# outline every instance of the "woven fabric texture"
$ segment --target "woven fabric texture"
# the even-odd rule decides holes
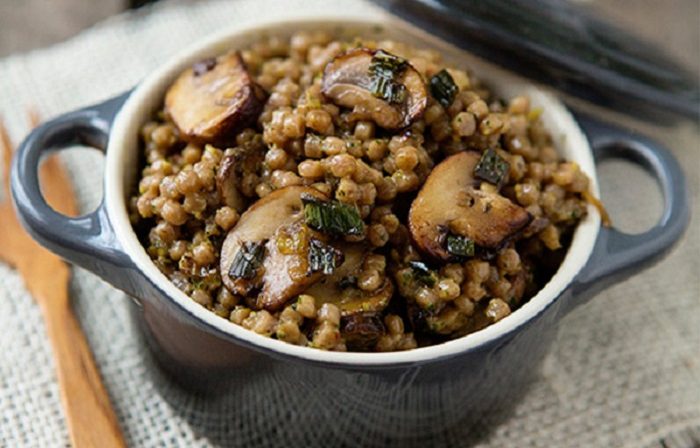
[[[700,439],[700,219],[694,218],[684,239],[663,263],[609,289],[572,313],[561,323],[558,335],[535,383],[507,420],[487,429],[474,440],[452,440],[451,446],[472,445],[483,447],[688,447]],[[185,4],[170,2],[111,19],[61,45],[0,61],[0,113],[16,142],[27,133],[25,111],[32,104],[47,118],[107,98],[130,87],[156,66],[194,41],[225,26],[257,20],[260,14],[297,15],[318,7],[371,12],[371,6],[359,0],[332,2],[320,0],[241,0]],[[187,402],[168,404],[157,391],[142,360],[143,350],[130,324],[125,296],[88,272],[75,268],[70,292],[130,446],[141,447],[213,447],[206,435],[197,434],[181,415],[189,410]],[[17,273],[0,263],[0,447],[56,447],[69,445],[49,346],[40,313]],[[638,169],[615,161],[600,167],[604,198],[616,222],[628,229],[641,230],[659,214],[659,193]],[[688,124],[658,131],[687,170],[694,209],[700,209],[700,147],[697,128]],[[69,151],[65,155],[83,211],[100,202],[102,158],[96,154]],[[233,446],[276,445],[276,441],[256,432],[255,420],[231,441]]]

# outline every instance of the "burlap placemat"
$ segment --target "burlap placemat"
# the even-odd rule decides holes
[[[700,436],[700,221],[695,218],[685,239],[663,263],[603,293],[565,319],[537,382],[507,420],[469,443],[484,447],[640,447],[697,447]],[[182,4],[169,2],[147,10],[114,18],[59,46],[0,61],[0,112],[16,140],[26,133],[25,107],[33,103],[46,118],[104,99],[130,87],[152,69],[186,45],[222,27],[255,20],[261,13],[302,15],[312,8],[329,8],[371,12],[370,6],[361,1],[244,0]],[[187,402],[177,404],[178,414],[157,392],[142,362],[142,351],[128,319],[126,297],[87,272],[75,268],[71,294],[130,445],[140,447],[213,446],[206,437],[195,433],[180,414],[189,410]],[[26,446],[51,447],[68,445],[68,437],[61,411],[51,355],[40,313],[15,272],[0,264],[0,445],[10,447]],[[618,223],[641,231],[658,213],[658,193],[639,171],[621,163],[601,166],[604,198]],[[699,208],[700,152],[697,128],[688,124],[658,132],[686,167],[694,205]],[[83,209],[89,210],[101,197],[101,157],[82,153],[66,155]],[[252,423],[232,444],[248,447],[256,424]],[[452,446],[464,445],[467,441],[454,440]]]

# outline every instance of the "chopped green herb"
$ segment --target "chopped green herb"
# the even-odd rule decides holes
[[[458,90],[458,88],[452,77],[447,70],[443,69],[439,72],[430,78],[430,91],[432,95],[443,107],[447,107],[451,105]]]
[[[510,166],[508,162],[504,159],[494,150],[489,148],[484,151],[474,170],[474,174],[476,177],[496,185],[500,187],[505,180]]]
[[[333,273],[338,263],[342,263],[343,258],[343,254],[332,246],[324,243],[316,239],[311,239],[309,246],[308,258],[309,268],[310,272],[317,272],[322,271],[324,274],[329,275]]]
[[[382,99],[391,103],[401,103],[405,100],[407,95],[405,86],[397,81],[407,66],[406,60],[390,54],[379,49],[373,56],[369,68],[369,72],[371,83],[369,89],[374,96]]]
[[[306,224],[312,228],[322,232],[337,235],[361,235],[364,231],[364,223],[361,218],[358,211],[355,207],[334,200],[328,201],[320,200],[310,195],[303,194],[301,198],[304,205],[304,214]]]
[[[412,270],[413,278],[417,281],[426,285],[427,286],[432,287],[436,284],[437,280],[437,275],[425,265],[425,263],[417,261],[411,261],[408,263]]]
[[[255,278],[260,267],[265,254],[265,241],[258,242],[244,242],[234,257],[233,261],[229,270],[229,276],[236,278],[245,279],[249,280]]]
[[[448,253],[457,257],[473,257],[475,253],[475,245],[473,241],[463,236],[455,235],[451,234],[447,236],[446,243],[446,248]]]

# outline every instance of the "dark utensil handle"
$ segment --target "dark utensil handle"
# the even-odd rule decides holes
[[[46,203],[40,188],[38,169],[42,156],[51,151],[56,151],[78,144],[89,146],[105,152],[112,122],[129,94],[125,93],[103,103],[66,114],[45,123],[33,130],[20,146],[13,160],[11,175],[11,187],[14,203],[20,219],[27,231],[40,243],[63,258],[94,272],[125,290],[129,290],[128,275],[114,275],[116,270],[122,271],[131,267],[132,263],[117,242],[102,201],[95,211],[79,217],[69,217],[55,211]]]
[[[683,171],[675,157],[665,148],[652,140],[633,132],[600,122],[588,116],[576,113],[576,118],[587,135],[597,162],[609,158],[619,158],[638,164],[649,172],[659,184],[664,198],[664,206],[662,216],[656,225],[647,231],[640,234],[628,234],[613,228],[601,228],[593,253],[587,264],[577,278],[574,290],[575,294],[593,295],[612,283],[617,282],[639,270],[650,265],[665,255],[682,236],[689,222],[690,208],[685,178]]]

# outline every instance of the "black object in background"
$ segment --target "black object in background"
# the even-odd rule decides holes
[[[379,4],[397,15],[458,46],[520,74],[591,102],[641,118],[668,118],[679,115],[697,119],[700,115],[700,88],[697,77],[687,71],[650,44],[592,16],[569,2],[558,0],[376,0]]]
[[[139,8],[148,4],[157,2],[159,0],[128,0],[127,4],[130,9],[135,9]]]

